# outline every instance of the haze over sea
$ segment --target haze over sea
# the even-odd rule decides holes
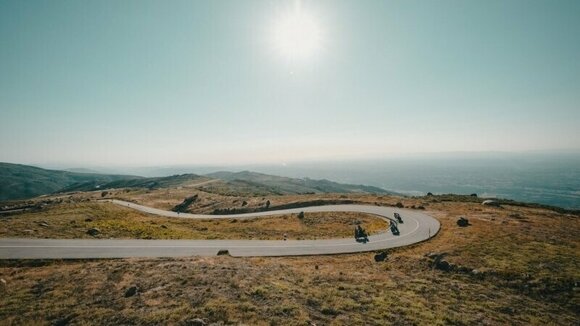
[[[158,167],[131,167],[105,168],[93,167],[96,171],[112,173],[127,173],[145,176],[165,176],[183,173],[194,173],[203,174],[222,170],[239,171],[247,170],[275,175],[299,178],[327,179],[338,182],[370,185],[407,195],[424,195],[430,192],[437,194],[453,193],[458,194],[469,194],[476,193],[481,197],[495,197],[557,206],[572,209],[580,209],[580,153],[576,151],[570,152],[546,152],[512,153],[491,152],[475,153],[451,153],[400,155],[396,157],[369,160],[343,160],[252,165],[193,166],[189,165]]]

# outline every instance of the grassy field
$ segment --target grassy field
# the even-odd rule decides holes
[[[347,199],[371,204],[394,205],[398,202],[407,207],[423,206],[426,212],[441,221],[442,229],[436,237],[425,243],[389,251],[385,262],[374,262],[373,253],[330,256],[271,258],[196,257],[179,259],[133,259],[78,261],[0,261],[0,278],[6,282],[0,285],[0,324],[91,324],[188,325],[196,317],[208,323],[262,325],[525,325],[578,325],[580,321],[580,221],[577,215],[560,213],[546,209],[506,205],[500,208],[483,206],[476,202],[425,197],[414,198],[362,195],[348,195]],[[343,195],[297,196],[270,196],[272,205],[315,199],[320,200],[344,199]],[[94,203],[82,203],[74,210],[87,209],[76,218],[81,219],[98,210],[95,205],[105,210],[114,208]],[[455,223],[460,215],[469,218],[470,226],[462,228]],[[221,225],[218,229],[242,226],[239,222]],[[133,286],[136,295],[125,296]],[[225,207],[232,204],[231,200],[221,204]],[[126,216],[136,212],[120,211]]]
[[[297,214],[289,214],[270,217],[240,220],[234,219],[221,219],[217,220],[168,218],[144,214],[134,210],[103,202],[82,202],[52,205],[43,210],[0,218],[0,237],[66,238],[98,238],[173,239],[282,239],[285,233],[291,239],[318,239],[352,237],[354,226],[360,223],[370,234],[385,231],[389,224],[384,220],[368,214],[345,212],[306,213],[303,219],[298,218]],[[87,229],[96,228],[101,232],[95,236],[87,235]]]

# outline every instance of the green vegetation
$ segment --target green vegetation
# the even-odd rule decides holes
[[[155,189],[177,187],[181,186],[183,187],[207,181],[210,179],[193,174],[183,174],[181,175],[176,175],[165,177],[144,178],[140,177],[138,178],[117,180],[109,182],[103,184],[99,184],[99,188],[104,189],[135,188]],[[97,184],[94,181],[90,181],[85,183],[77,184],[68,187],[60,190],[60,192],[83,191],[89,191],[94,190]]]
[[[233,195],[238,195],[250,193],[257,195],[275,194],[279,195],[294,194],[344,193],[365,193],[388,194],[393,194],[393,193],[377,187],[336,183],[328,180],[315,180],[307,178],[301,179],[282,177],[246,171],[236,173],[232,172],[221,172],[211,173],[206,176],[224,180],[230,184],[235,186]],[[221,190],[211,186],[204,187],[209,190]],[[220,193],[223,193],[223,188]]]
[[[84,173],[50,170],[25,165],[5,163],[0,163],[0,201],[31,198],[41,195],[50,194],[61,190],[74,184],[89,183],[93,185],[90,190],[95,190],[94,186],[97,185],[117,180],[135,179],[140,177],[130,176]]]

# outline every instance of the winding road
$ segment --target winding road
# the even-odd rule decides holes
[[[372,251],[405,246],[424,241],[437,234],[441,224],[434,218],[419,211],[389,207],[362,205],[339,205],[317,206],[253,213],[225,215],[208,215],[177,213],[117,200],[109,200],[109,202],[150,214],[174,218],[213,219],[228,218],[244,219],[302,212],[356,212],[373,214],[393,222],[393,213],[401,213],[404,223],[398,224],[401,235],[395,236],[389,230],[369,237],[369,243],[357,243],[354,238],[340,239],[308,240],[139,240],[97,239],[28,239],[6,238],[0,239],[0,259],[79,259],[102,258],[155,257],[214,256],[221,250],[227,250],[231,256],[288,256],[311,255],[340,254]]]

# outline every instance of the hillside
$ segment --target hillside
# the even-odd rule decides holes
[[[283,177],[264,174],[249,171],[233,172],[220,171],[208,174],[206,176],[227,181],[231,184],[237,184],[247,186],[253,186],[261,190],[268,190],[273,193],[280,194],[295,194],[318,193],[365,193],[388,194],[395,194],[380,188],[371,186],[361,185],[344,184],[326,180],[318,180],[306,178],[302,179]]]
[[[171,188],[182,187],[206,181],[209,179],[193,174],[183,174],[181,175],[176,175],[164,177],[157,177],[149,178],[137,177],[130,179],[122,179],[100,184],[96,181],[92,180],[84,183],[75,184],[60,190],[61,192],[80,191],[91,191],[97,188],[102,189],[138,188],[156,189],[161,188]]]
[[[113,181],[140,178],[135,176],[98,174],[92,173],[83,173],[44,169],[32,166],[18,164],[4,163],[0,163],[0,201],[7,200],[31,198],[41,195],[53,193],[70,186],[74,184],[90,182],[96,184],[101,183],[105,183]]]
[[[224,325],[512,325],[578,325],[580,268],[579,245],[580,220],[575,216],[541,208],[505,204],[500,207],[485,206],[469,196],[445,196],[399,197],[363,194],[323,194],[268,197],[273,205],[319,200],[324,201],[345,199],[368,205],[391,206],[399,201],[408,209],[422,207],[441,222],[442,229],[434,239],[414,246],[388,250],[384,261],[376,261],[375,252],[332,256],[235,258],[227,256],[207,257],[21,261],[0,260],[0,302],[0,319],[6,324],[26,324],[82,325],[87,324],[182,325],[209,324]],[[101,193],[74,193],[62,202],[50,204],[41,210],[14,214],[2,219],[0,233],[9,237],[25,237],[93,238],[85,232],[89,228],[97,228],[102,232],[94,238],[189,239],[238,238],[281,238],[281,234],[288,232],[291,239],[333,236],[321,234],[321,227],[333,223],[333,230],[348,233],[353,223],[348,216],[334,216],[331,221],[325,221],[319,216],[308,216],[302,221],[295,214],[241,222],[232,219],[212,221],[155,217],[108,203],[95,201]],[[252,197],[250,192],[243,197],[225,197],[204,193],[225,207],[238,204]],[[150,191],[135,190],[113,192],[127,196],[141,192],[149,196],[166,190]],[[457,223],[459,215],[469,218],[469,226],[461,227]],[[206,212],[206,208],[198,207],[195,212]]]

